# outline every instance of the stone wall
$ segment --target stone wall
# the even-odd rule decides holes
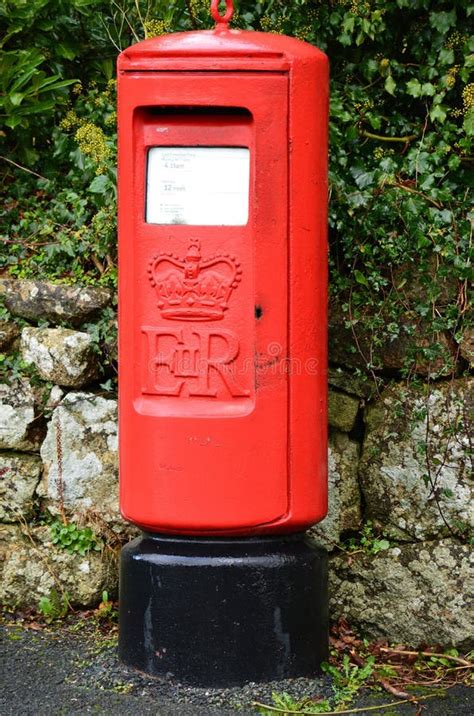
[[[472,490],[472,448],[473,378],[460,379],[408,389],[404,383],[391,382],[379,395],[359,396],[359,412],[352,429],[359,440],[351,440],[351,433],[341,433],[330,408],[330,509],[328,518],[313,529],[315,536],[331,550],[331,614],[344,616],[365,635],[418,646],[432,643],[467,648],[473,644],[474,553],[468,541],[473,529]],[[348,549],[343,533],[357,528],[362,522],[371,526],[362,530],[363,537]],[[357,419],[363,419],[363,430],[357,431]]]
[[[0,296],[12,319],[0,323],[0,348],[11,360],[12,367],[0,387],[0,424],[1,560],[0,601],[12,607],[37,605],[41,598],[67,598],[73,606],[91,606],[98,603],[104,590],[113,596],[117,590],[117,557],[120,544],[128,539],[132,530],[120,519],[118,505],[117,399],[99,386],[108,377],[100,375],[96,341],[93,335],[94,320],[111,304],[110,292],[99,289],[56,286],[41,282],[1,280]],[[68,535],[55,545],[52,524],[60,527],[63,522],[77,525],[79,530],[90,527],[97,538],[95,549],[67,550]]]
[[[317,541],[330,551],[331,614],[334,619],[343,616],[367,636],[415,645],[430,643],[467,648],[473,630],[471,602],[474,591],[471,549],[467,539],[474,517],[470,506],[472,467],[467,463],[471,447],[472,378],[464,377],[408,385],[394,378],[375,388],[373,381],[350,372],[355,365],[344,353],[344,329],[335,316],[331,324],[332,366],[329,372],[329,470],[330,492],[328,517],[311,531]],[[2,280],[0,284],[0,296],[12,317],[0,323],[0,347],[10,368],[8,379],[0,385],[0,471],[2,498],[0,507],[2,564],[0,600],[11,606],[36,605],[42,596],[65,595],[73,605],[90,606],[99,601],[103,590],[116,594],[118,549],[135,531],[121,520],[118,509],[117,402],[99,368],[94,322],[104,310],[110,310],[111,295],[102,289],[53,286],[44,282]],[[94,531],[93,549],[73,550],[53,537],[64,522]],[[400,346],[386,347],[386,366],[394,377],[401,352]],[[112,337],[106,351],[111,355],[116,351]]]

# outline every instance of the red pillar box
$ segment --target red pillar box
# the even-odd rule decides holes
[[[328,67],[326,55],[310,45],[285,36],[230,30],[221,17],[214,31],[179,33],[141,42],[125,50],[118,59],[119,108],[120,402],[120,460],[121,512],[126,519],[142,528],[148,535],[123,551],[121,598],[125,602],[120,652],[123,660],[153,673],[172,672],[197,684],[272,677],[266,665],[249,675],[236,666],[226,677],[208,670],[203,674],[168,657],[151,658],[142,639],[143,604],[137,591],[150,593],[139,568],[151,561],[157,570],[171,570],[170,564],[195,559],[216,565],[233,553],[238,562],[251,547],[286,563],[289,551],[301,550],[301,532],[324,517],[327,509],[326,330],[327,248],[326,235]],[[179,650],[173,630],[185,615],[168,613],[163,627],[164,599],[154,592],[160,635],[169,629],[175,653]],[[192,587],[204,602],[216,585],[205,580]],[[216,666],[221,674],[222,645],[214,633]],[[311,669],[294,665],[296,657],[282,669],[288,675]],[[249,635],[245,637],[239,659],[245,661]],[[203,638],[209,643],[211,625],[203,625]],[[175,590],[187,589],[178,579]],[[306,558],[312,549],[304,542]]]

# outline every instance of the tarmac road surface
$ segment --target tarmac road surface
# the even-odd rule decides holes
[[[220,689],[200,689],[179,684],[170,679],[155,679],[126,668],[118,662],[115,640],[106,640],[88,628],[73,631],[62,627],[36,631],[14,624],[0,626],[2,690],[0,696],[0,713],[4,716],[83,716],[87,714],[101,714],[119,716],[150,714],[157,716],[245,716],[256,713],[251,703],[256,700],[271,704],[271,691],[289,691],[295,698],[307,695],[327,697],[331,692],[327,679],[298,679],[259,685],[251,684],[242,688]],[[448,690],[445,698],[426,699],[422,716],[474,716],[473,690],[459,686]],[[402,704],[387,709],[359,712],[364,716],[404,714],[414,716],[417,708],[412,704]],[[350,708],[392,702],[393,698],[386,693],[374,697],[370,694],[361,695]]]

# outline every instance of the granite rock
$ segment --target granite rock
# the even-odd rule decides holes
[[[38,456],[21,453],[1,453],[0,454],[0,522],[17,522],[22,519],[27,520],[33,516],[33,505],[35,490],[39,482],[41,471],[41,460]]]
[[[329,439],[328,466],[328,515],[323,521],[312,528],[310,532],[319,544],[330,550],[340,543],[342,533],[349,531],[355,531],[359,528],[361,520],[361,496],[357,476],[359,453],[359,445],[345,434],[339,433],[332,433]]]
[[[366,506],[367,517],[378,522],[394,537],[404,540],[422,540],[466,532],[474,527],[473,495],[471,442],[474,411],[474,378],[467,378],[420,388],[408,387],[403,384],[392,384],[366,412],[366,432],[359,469],[359,475]]]
[[[114,559],[108,549],[102,552],[90,551],[83,555],[69,552],[52,544],[50,532],[48,526],[36,527],[23,527],[3,525],[0,529],[0,596],[0,602],[11,607],[37,607],[41,598],[45,597],[54,600],[67,598],[72,606],[89,607],[97,605],[100,601],[103,590],[107,590],[109,594],[115,594],[117,586],[117,568]]]
[[[369,399],[376,393],[377,388],[372,377],[368,377],[364,374],[358,375],[344,370],[340,367],[330,367],[328,371],[328,382],[330,387],[335,389],[363,399]]]
[[[93,349],[93,342],[91,336],[86,333],[63,328],[35,328],[29,327],[22,330],[22,358],[28,363],[32,363],[43,380],[53,382],[60,386],[75,387],[81,387],[96,378],[98,374],[97,357]]]
[[[330,390],[328,398],[329,425],[334,428],[340,431],[349,433],[355,425],[360,403],[358,399],[341,392]]]
[[[20,333],[20,329],[16,323],[0,320],[0,352],[5,352],[10,349],[14,341],[19,337]]]
[[[117,401],[86,392],[70,392],[53,411],[48,427],[47,435],[41,448],[41,454],[44,465],[43,476],[38,491],[50,511],[57,514],[61,512],[61,499],[66,511],[71,514],[95,513],[108,522],[120,522],[118,502]]]
[[[459,351],[462,358],[469,364],[470,368],[474,367],[474,328],[466,328],[463,333],[462,342],[459,343]]]
[[[6,307],[11,313],[31,321],[46,320],[53,322],[60,320],[68,322],[75,326],[93,319],[104,308],[111,302],[111,295],[108,289],[85,286],[53,284],[44,281],[1,278],[0,283],[0,297],[2,297]]]
[[[41,435],[41,426],[35,416],[35,400],[32,388],[27,379],[18,379],[8,383],[0,383],[0,448],[16,450],[35,450],[39,447]]]
[[[401,545],[375,555],[363,554],[336,554],[330,560],[330,612],[334,620],[343,617],[366,636],[375,639],[382,638],[395,643],[400,643],[416,648],[429,644],[457,648],[464,653],[474,646],[474,612],[472,608],[474,596],[474,556],[472,547],[447,539],[443,541]]]

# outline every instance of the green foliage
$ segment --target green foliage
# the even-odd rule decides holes
[[[67,551],[72,554],[76,553],[83,556],[90,551],[100,551],[103,546],[102,540],[96,537],[90,527],[81,527],[73,523],[64,524],[60,521],[55,520],[49,525],[51,540],[53,544]]]
[[[415,2],[359,3],[356,15],[339,8],[344,33],[330,40],[334,55],[331,112],[331,275],[332,293],[342,302],[347,321],[357,334],[369,332],[371,348],[364,356],[368,369],[379,369],[385,343],[413,332],[420,335],[418,355],[408,355],[407,371],[420,359],[450,365],[450,357],[439,344],[439,332],[446,331],[453,337],[462,334],[465,321],[467,280],[471,277],[469,202],[466,189],[472,142],[463,125],[461,95],[468,78],[470,40],[454,30],[464,26],[463,2],[456,12],[442,13],[433,12],[445,3]],[[341,52],[336,43],[346,45]]]
[[[117,333],[117,316],[115,308],[109,306],[102,311],[100,318],[93,323],[89,323],[84,325],[92,340],[92,346],[95,352],[106,357],[109,364],[114,362],[118,338]]]
[[[343,619],[331,630],[334,638],[331,653],[331,663],[322,665],[324,672],[330,677],[333,695],[329,698],[318,698],[317,693],[313,697],[295,698],[287,692],[272,694],[272,705],[256,702],[252,703],[260,712],[268,715],[278,713],[285,716],[293,713],[304,714],[366,712],[361,706],[354,708],[353,703],[360,691],[367,688],[374,692],[389,691],[400,699],[407,700],[411,697],[422,701],[435,695],[443,695],[440,689],[449,688],[456,684],[468,684],[472,679],[471,674],[474,652],[461,656],[455,648],[440,652],[437,647],[418,652],[399,644],[392,648],[382,641],[370,642],[353,633]],[[387,703],[374,704],[368,709],[378,713],[392,713],[390,707],[397,707],[398,701]]]
[[[342,546],[342,549],[351,553],[358,552],[362,552],[373,555],[386,550],[390,549],[391,545],[388,539],[385,538],[378,535],[375,530],[372,521],[368,520],[362,526],[360,532],[357,536],[350,537]]]
[[[265,714],[270,714],[279,713],[283,715],[291,713],[299,713],[314,714],[326,712],[330,710],[330,703],[328,699],[317,701],[310,698],[294,699],[291,695],[286,692],[278,693],[273,691],[272,696],[272,706],[271,710],[262,705],[258,707],[259,712]]]
[[[19,351],[15,351],[10,353],[0,353],[0,382],[11,383],[15,382],[23,377],[28,376],[30,384],[38,388],[42,388],[46,385],[40,378],[34,364],[28,363],[23,359]]]
[[[286,33],[319,45],[331,59],[330,262],[332,299],[340,305],[347,325],[354,333],[353,351],[362,353],[362,363],[372,375],[383,368],[383,353],[388,343],[409,337],[416,338],[406,357],[404,372],[409,376],[423,363],[433,378],[453,369],[456,351],[472,322],[469,311],[469,283],[473,276],[468,173],[472,167],[472,138],[474,131],[474,86],[470,79],[474,58],[474,42],[466,31],[471,13],[470,2],[439,0],[302,0],[241,1],[236,4],[235,27]],[[171,31],[212,27],[208,0],[178,0],[172,3],[150,0],[6,0],[0,10],[3,38],[1,49],[4,130],[0,132],[0,153],[42,175],[42,179],[7,165],[4,177],[6,201],[0,215],[9,252],[0,258],[0,266],[19,277],[41,276],[58,281],[115,285],[115,131],[114,94],[111,82],[116,53],[134,41]]]
[[[452,366],[452,357],[438,340],[442,331],[459,343],[468,325],[468,283],[472,275],[472,254],[468,173],[472,166],[472,124],[474,89],[469,80],[473,62],[474,41],[466,32],[471,5],[463,0],[455,4],[428,0],[308,2],[287,2],[259,3],[252,12],[247,3],[240,3],[241,14],[251,26],[259,25],[266,30],[289,33],[320,46],[331,58],[330,187],[331,289],[356,337],[368,335],[368,348],[362,351],[358,340],[354,350],[361,351],[367,370],[381,369],[384,347],[394,339],[417,335],[417,348],[406,357],[407,374],[421,361],[440,366],[430,371],[435,376]]]
[[[10,354],[0,353],[0,381],[15,381],[25,374],[25,372],[28,368],[28,364],[22,359],[19,353]]]
[[[325,713],[342,710],[352,701],[357,694],[367,683],[374,673],[374,664],[375,660],[373,656],[368,657],[366,663],[362,666],[351,664],[349,655],[345,654],[339,666],[323,663],[322,668],[331,678],[333,694],[332,698],[319,700],[309,698],[295,699],[286,692],[272,694],[273,705],[269,708],[262,704],[257,704],[259,711],[264,714],[281,713],[279,714],[297,713],[312,714]]]
[[[0,256],[0,268],[8,268],[11,275],[20,278],[42,277],[64,282],[116,286],[116,171],[115,167],[116,139],[115,82],[110,80],[101,91],[94,83],[86,92],[78,82],[73,87],[74,103],[52,133],[53,156],[58,168],[65,167],[64,175],[32,181],[28,178],[10,188],[9,202],[0,209],[0,222],[3,218],[9,251]]]
[[[97,609],[95,613],[96,618],[101,621],[116,621],[118,617],[118,613],[114,603],[109,597],[108,592],[104,590],[102,593],[102,600]]]
[[[4,0],[0,6],[0,98],[0,131],[0,149],[5,144],[9,151],[29,164],[40,161],[41,152],[37,150],[47,144],[55,111],[66,103],[68,95],[67,88],[74,80],[76,69],[73,62],[87,46],[87,38],[81,27],[81,9],[94,4],[83,0]]]
[[[28,128],[29,124],[29,118],[33,115],[42,115],[53,110],[56,105],[66,101],[67,95],[58,91],[73,83],[73,80],[61,80],[59,74],[48,75],[40,69],[44,62],[45,56],[35,48],[15,51],[5,52],[0,53],[0,116],[8,128],[13,129],[17,127]]]
[[[64,618],[69,610],[70,605],[67,593],[60,595],[57,591],[53,590],[48,597],[43,597],[39,600],[38,607],[38,611],[45,619],[47,623]]]
[[[362,667],[351,663],[349,655],[345,653],[341,665],[337,667],[330,664],[323,664],[323,670],[332,678],[332,687],[334,694],[333,701],[336,706],[341,707],[351,702],[355,696],[371,677],[373,675],[375,658],[372,656],[367,658],[366,662]]]
[[[453,662],[447,657],[453,657],[458,658],[460,655],[456,649],[452,648],[447,650],[439,655],[433,655],[429,657],[421,657],[421,663],[427,659],[427,663],[429,667],[437,668],[438,666],[451,667]]]

